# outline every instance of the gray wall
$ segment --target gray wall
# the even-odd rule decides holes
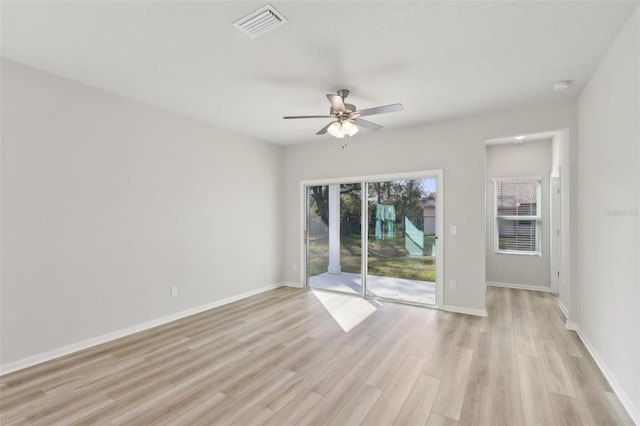
[[[518,146],[511,144],[488,145],[486,155],[486,196],[486,277],[487,281],[506,284],[515,284],[520,286],[550,288],[550,276],[549,193],[549,189],[552,160],[552,153],[551,140],[544,141],[532,141]],[[542,176],[542,186],[541,190],[542,200],[541,208],[542,214],[541,231],[541,256],[505,254],[499,254],[495,252],[494,241],[495,223],[494,214],[494,187],[492,179],[502,177],[519,177],[522,176]]]
[[[301,278],[298,269],[300,261],[300,181],[305,180],[395,173],[424,170],[443,169],[444,173],[444,242],[444,305],[485,311],[485,210],[485,140],[497,137],[574,127],[575,107],[573,101],[502,111],[399,130],[387,130],[377,133],[362,131],[342,149],[344,142],[327,137],[318,137],[318,142],[288,147],[285,151],[285,221],[288,225],[285,230],[284,275],[286,281],[301,284]],[[457,235],[448,235],[450,225],[457,225]],[[448,284],[450,280],[457,280],[457,290],[450,289]]]
[[[577,208],[578,252],[576,291],[572,291],[571,299],[577,303],[576,315],[571,317],[583,337],[589,345],[618,395],[634,417],[636,423],[640,423],[640,175],[640,11],[636,11],[613,44],[585,87],[578,100],[579,141],[578,146],[578,193]]]
[[[281,192],[282,148],[240,136],[9,61],[2,60],[2,244],[0,358],[3,365],[178,312],[278,283],[281,279],[281,248],[282,214]],[[180,287],[178,297],[169,296],[172,285]]]

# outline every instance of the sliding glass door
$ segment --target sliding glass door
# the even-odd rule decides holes
[[[310,186],[306,188],[307,206],[307,267],[308,283],[309,287],[348,293],[362,294],[362,240],[361,236],[362,218],[361,207],[362,183],[339,184]]]
[[[306,285],[312,288],[425,305],[436,305],[438,256],[437,236],[440,219],[438,192],[440,174],[384,180],[364,179],[358,182],[311,185],[304,186],[306,219],[305,224]]]
[[[429,305],[435,304],[436,261],[436,178],[431,178],[419,179],[373,182],[368,184],[368,201],[369,219],[367,249],[366,295],[373,297],[378,297]]]

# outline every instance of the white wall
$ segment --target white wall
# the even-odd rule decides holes
[[[579,124],[577,225],[578,235],[577,287],[570,297],[584,303],[584,310],[573,317],[581,334],[590,347],[637,423],[640,424],[640,332],[639,299],[640,275],[638,262],[639,254],[640,163],[639,159],[640,141],[640,15],[637,9],[594,73],[578,99],[578,120]]]
[[[284,275],[286,281],[300,283],[300,273],[293,268],[299,266],[301,237],[299,229],[300,219],[300,204],[299,181],[304,180],[381,174],[440,169],[444,169],[444,227],[447,231],[451,225],[457,225],[457,235],[443,235],[445,246],[444,263],[444,304],[478,311],[485,310],[485,140],[497,137],[575,127],[575,104],[569,103],[540,105],[497,112],[399,130],[384,130],[378,133],[363,131],[349,141],[345,149],[341,148],[344,142],[330,137],[318,137],[318,142],[288,147],[285,151],[285,239]],[[449,289],[449,280],[457,280],[457,290]]]
[[[278,283],[281,278],[281,210],[282,148],[253,140],[2,59],[2,214],[1,361],[3,366],[94,337]],[[179,286],[178,297],[170,297],[170,286]]]
[[[487,229],[486,242],[486,281],[504,284],[514,284],[523,288],[532,287],[550,289],[550,237],[549,233],[550,215],[549,207],[550,177],[552,162],[552,149],[550,140],[526,142],[522,145],[506,144],[488,145],[486,156],[486,225]],[[502,177],[518,177],[521,176],[542,176],[541,197],[542,201],[541,206],[542,219],[540,228],[541,236],[541,256],[505,254],[499,254],[495,252],[495,246],[494,187],[492,179]]]

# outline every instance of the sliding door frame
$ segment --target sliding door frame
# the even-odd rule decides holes
[[[435,307],[440,309],[443,305],[444,259],[444,186],[442,169],[378,175],[357,176],[307,180],[300,181],[300,221],[299,236],[300,248],[299,252],[300,280],[303,287],[308,287],[307,266],[307,249],[308,245],[307,218],[308,203],[307,188],[313,186],[354,183],[361,183],[362,197],[361,215],[366,219],[361,221],[362,249],[361,275],[362,283],[362,297],[368,298],[366,291],[366,280],[368,265],[368,189],[369,183],[398,180],[405,180],[431,178],[436,178],[436,282],[436,302]],[[403,303],[407,302],[393,299],[394,302]]]

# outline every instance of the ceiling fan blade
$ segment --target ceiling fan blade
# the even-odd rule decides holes
[[[354,124],[370,130],[375,131],[379,130],[383,128],[383,126],[377,124],[369,121],[358,118],[352,120]]]
[[[332,106],[334,111],[345,111],[345,106],[342,98],[338,95],[326,94],[327,97]]]
[[[385,113],[395,112],[404,110],[403,105],[399,103],[383,106],[370,108],[354,112],[356,113],[353,114],[359,117],[362,116],[366,116]]]
[[[322,135],[327,133],[327,129],[336,121],[333,121],[331,122],[317,132],[316,135]]]
[[[316,118],[332,118],[332,116],[324,115],[311,115],[307,116],[284,116],[283,119],[297,119]]]

